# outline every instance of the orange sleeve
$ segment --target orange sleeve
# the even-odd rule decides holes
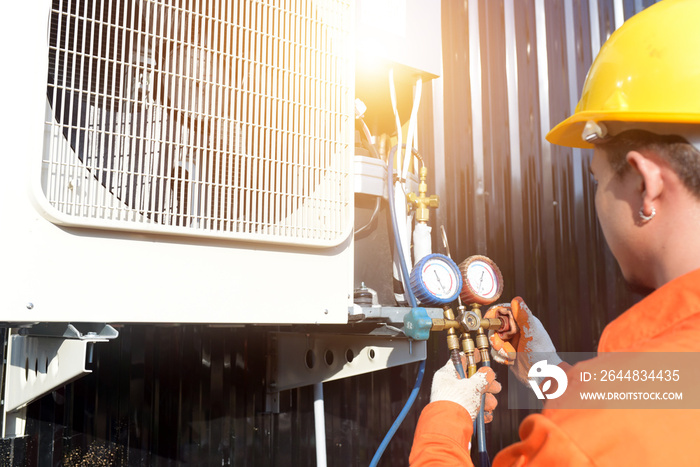
[[[589,459],[571,438],[558,426],[551,420],[542,414],[534,414],[525,418],[520,426],[519,432],[521,441],[508,446],[497,454],[492,463],[493,467],[551,466],[556,465],[585,466],[594,466],[593,462]]]
[[[410,466],[473,466],[470,458],[469,445],[472,435],[472,420],[468,412],[459,404],[448,401],[439,401],[428,404],[422,411],[416,428],[413,444],[409,459]]]
[[[428,404],[423,410],[417,425],[409,461],[410,467],[425,466],[473,466],[469,451],[469,446],[472,436],[472,421],[467,411],[460,405],[447,401],[439,401]],[[492,463],[492,467],[510,467],[566,465],[577,466],[594,466],[593,462],[588,458],[574,441],[556,424],[546,416],[539,414],[534,414],[525,418],[519,429],[521,441],[505,448],[494,457]]]

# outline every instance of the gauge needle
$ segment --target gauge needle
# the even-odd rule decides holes
[[[438,274],[437,271],[434,270],[434,274],[436,275],[437,280],[439,284],[443,290],[444,291],[446,290],[442,283]]]
[[[484,275],[484,271],[482,271],[482,275],[481,273],[478,289],[478,292],[481,293],[481,288],[483,280]]]

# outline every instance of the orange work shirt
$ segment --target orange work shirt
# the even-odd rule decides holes
[[[680,410],[658,409],[625,410],[585,409],[547,409],[551,404],[547,402],[541,414],[528,415],[521,424],[519,431],[521,441],[505,448],[494,457],[492,467],[519,466],[700,466],[700,410],[684,409]],[[665,284],[621,315],[604,329],[597,352],[700,352],[700,270],[696,270]],[[441,465],[472,466],[468,448],[472,436],[472,421],[467,411],[461,406],[449,401],[438,401],[427,405],[422,412],[417,425],[409,461],[411,466]],[[603,357],[599,356],[585,363],[594,363]]]

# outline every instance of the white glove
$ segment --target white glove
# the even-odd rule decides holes
[[[501,391],[501,385],[495,379],[495,372],[490,367],[481,367],[472,377],[465,379],[460,379],[451,360],[448,360],[447,364],[435,372],[432,385],[430,401],[433,402],[445,400],[454,402],[464,407],[474,421],[479,411],[482,394],[486,394],[484,409],[484,419],[487,424],[493,419],[493,412],[498,402],[493,395]]]
[[[546,359],[548,364],[557,365],[563,361],[558,356],[551,339],[538,318],[534,316],[521,297],[515,297],[510,304],[502,304],[491,307],[484,316],[488,318],[500,317],[508,320],[511,328],[507,333],[490,332],[489,337],[492,347],[493,358],[500,363],[511,365],[511,370],[518,379],[525,385],[529,385],[528,374],[532,365],[538,361]]]

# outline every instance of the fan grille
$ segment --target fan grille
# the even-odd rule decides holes
[[[352,216],[351,151],[353,121],[352,18],[349,2],[335,0],[223,1],[84,1],[54,0],[51,13],[47,94],[47,136],[42,175],[43,192],[60,222],[95,227],[316,245],[337,244],[348,235]]]

